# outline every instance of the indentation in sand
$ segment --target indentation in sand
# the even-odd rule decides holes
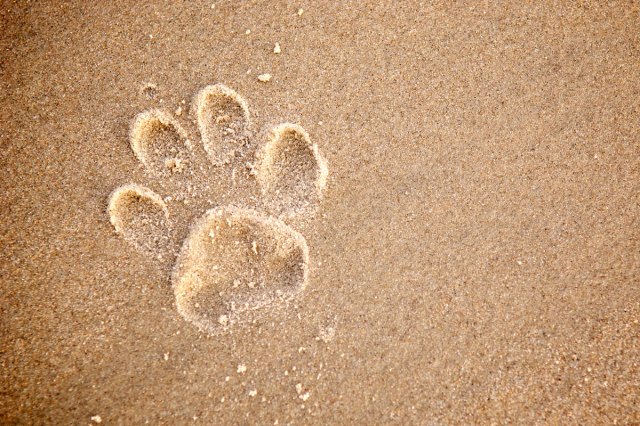
[[[159,195],[149,189],[139,185],[129,184],[120,187],[113,191],[109,200],[108,211],[111,222],[117,232],[139,249],[157,257],[165,253],[169,244],[169,218],[167,206]]]
[[[183,317],[209,333],[215,333],[246,317],[247,312],[285,301],[303,290],[306,284],[308,264],[308,247],[303,236],[277,219],[263,215],[253,210],[230,207],[211,209],[196,223],[185,241],[174,270],[173,283],[178,311]]]
[[[277,126],[255,160],[243,157],[256,154],[249,138],[249,113],[246,103],[236,92],[221,84],[204,87],[197,95],[194,104],[197,124],[200,131],[204,150],[192,144],[180,124],[182,109],[177,110],[178,118],[166,111],[152,110],[139,114],[134,121],[130,136],[130,145],[137,159],[154,175],[154,185],[173,191],[164,198],[144,186],[131,184],[116,188],[109,200],[108,213],[115,230],[137,248],[158,259],[166,266],[178,256],[171,275],[178,311],[186,319],[208,333],[218,333],[237,323],[247,323],[260,312],[272,311],[302,292],[306,286],[309,252],[304,236],[274,216],[300,218],[316,209],[326,183],[327,167],[317,148],[300,125],[284,124]],[[212,199],[223,199],[230,194],[249,203],[245,206],[240,200],[235,207],[213,207]],[[230,187],[221,194],[219,185],[211,185],[213,179],[231,176]],[[255,198],[249,184],[262,188],[263,204]],[[179,251],[179,243],[193,217],[200,217],[191,228]],[[274,217],[254,210],[264,204]],[[170,222],[169,207],[175,209]],[[244,183],[236,185],[237,179],[247,179]]]
[[[247,145],[248,139],[247,129],[250,118],[246,101],[233,90],[221,84],[204,87],[196,96],[195,101],[196,116],[204,147],[213,164],[218,165],[227,164]]]
[[[155,99],[158,93],[158,89],[156,84],[152,83],[146,83],[146,84],[142,86],[141,90],[140,90],[142,95],[143,95],[149,100]]]
[[[300,125],[286,123],[278,126],[273,129],[270,139],[260,152],[256,169],[257,177],[268,206],[276,215],[288,217],[307,213],[311,213],[320,200],[325,187],[328,173],[326,162],[319,152],[317,145],[312,143],[306,131]]]
[[[157,110],[152,110],[138,114],[131,129],[130,141],[132,150],[138,159],[148,168],[157,173],[163,174],[170,173],[180,173],[183,169],[188,157],[187,137],[185,132],[176,121],[167,113]]]

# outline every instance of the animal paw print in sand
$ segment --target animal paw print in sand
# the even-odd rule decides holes
[[[213,334],[226,330],[235,323],[246,322],[267,309],[282,306],[305,289],[307,281],[309,252],[305,238],[285,222],[303,225],[312,215],[321,199],[327,176],[326,162],[303,128],[294,124],[281,124],[272,129],[265,143],[255,144],[249,111],[245,100],[226,86],[219,84],[203,88],[194,99],[190,123],[161,109],[144,112],[135,117],[130,136],[131,148],[144,169],[149,185],[128,184],[118,188],[111,194],[108,205],[110,220],[118,234],[170,270],[172,265],[171,280],[179,313],[201,329]],[[193,143],[197,138],[198,132],[202,143]]]

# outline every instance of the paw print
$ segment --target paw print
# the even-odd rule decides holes
[[[139,250],[151,256],[169,270],[178,312],[187,320],[208,333],[215,334],[226,330],[234,324],[248,321],[267,309],[282,306],[305,289],[308,278],[309,251],[305,238],[288,224],[302,225],[313,215],[321,200],[328,173],[325,160],[302,126],[286,123],[274,127],[263,145],[255,143],[250,114],[245,100],[228,87],[218,84],[205,87],[194,97],[191,122],[185,121],[180,108],[175,115],[161,110],[150,110],[137,115],[131,128],[130,142],[133,153],[143,168],[148,185],[126,184],[114,190],[108,202],[108,215],[117,233]]]

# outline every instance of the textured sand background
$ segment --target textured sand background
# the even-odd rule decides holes
[[[0,2],[0,281],[0,423],[95,424],[98,415],[103,424],[289,424],[438,424],[455,423],[638,424],[640,415],[640,14],[637,2],[534,3],[322,2],[190,2]],[[314,221],[304,230],[311,256],[309,285],[300,301],[255,323],[211,339],[178,316],[167,273],[116,235],[105,212],[109,194],[117,186],[146,179],[129,148],[128,131],[134,115],[154,106],[172,111],[204,86],[221,81],[246,97],[259,129],[287,120],[302,123],[328,160],[330,171],[327,194]],[[151,100],[141,90],[147,82],[157,84],[157,96]],[[268,84],[257,81],[262,72],[274,76]],[[272,53],[276,41],[283,47],[279,55]]]

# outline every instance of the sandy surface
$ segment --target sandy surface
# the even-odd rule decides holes
[[[635,2],[504,4],[483,3],[353,2],[194,2],[2,2],[0,10],[0,422],[7,424],[227,424],[505,424],[638,424],[640,415],[640,13]],[[260,320],[211,338],[178,315],[167,270],[120,238],[108,221],[107,200],[114,188],[131,182],[152,185],[131,151],[128,136],[133,117],[152,107],[174,112],[185,101],[181,122],[194,129],[188,110],[196,91],[220,81],[246,98],[258,135],[284,120],[302,124],[329,162],[328,185],[316,215],[301,231],[309,246],[309,282],[301,297],[286,307],[266,312]],[[143,89],[148,82],[157,85],[155,97]],[[228,196],[222,189],[214,203],[224,205]],[[271,74],[269,82],[259,82],[258,75]]]

